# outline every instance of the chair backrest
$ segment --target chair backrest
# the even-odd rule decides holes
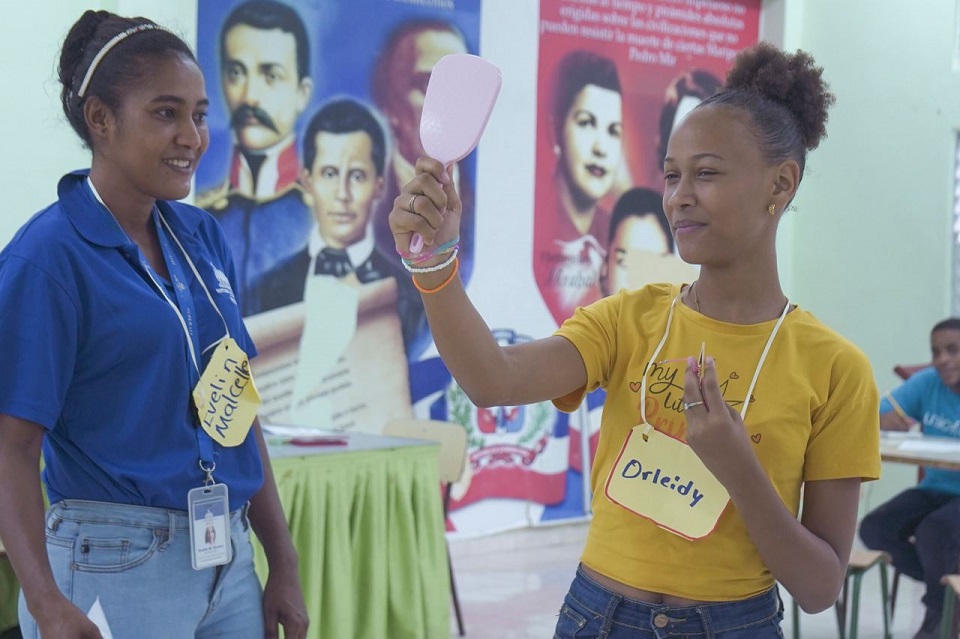
[[[415,419],[399,419],[388,422],[384,428],[383,435],[418,439],[437,442],[440,446],[439,459],[439,467],[440,480],[445,483],[454,483],[460,479],[465,468],[467,448],[467,432],[461,425],[446,421]]]
[[[893,370],[901,379],[905,380],[912,376],[915,373],[932,365],[929,362],[924,364],[904,365],[898,365],[894,366]]]

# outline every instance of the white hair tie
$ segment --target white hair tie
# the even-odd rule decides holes
[[[77,94],[79,98],[83,98],[94,73],[98,65],[111,49],[130,36],[145,31],[150,30],[163,29],[159,26],[154,24],[142,24],[130,28],[116,35],[107,42],[100,50],[92,60],[81,84]]]

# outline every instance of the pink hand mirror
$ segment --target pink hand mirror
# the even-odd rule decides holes
[[[440,162],[447,167],[467,156],[477,145],[496,102],[502,82],[500,69],[490,62],[471,54],[451,54],[440,59],[434,67],[426,90],[420,124],[420,139],[426,155]],[[409,251],[417,255],[423,249],[423,238],[416,232],[411,239]]]

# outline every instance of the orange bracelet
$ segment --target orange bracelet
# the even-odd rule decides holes
[[[430,294],[437,293],[451,283],[458,273],[459,265],[459,260],[458,258],[454,260],[454,268],[448,277],[438,286],[432,289],[426,289],[420,286],[415,276],[411,278],[416,289],[423,294]]]

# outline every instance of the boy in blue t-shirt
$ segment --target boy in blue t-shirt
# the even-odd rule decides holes
[[[926,607],[925,619],[914,639],[933,639],[938,636],[945,588],[940,584],[941,576],[956,572],[960,558],[960,472],[925,467],[923,478],[918,485],[899,494],[867,515],[860,524],[860,537],[868,548],[887,551],[892,557],[894,566],[902,573],[926,584],[926,592],[922,600]],[[932,367],[917,372],[881,401],[880,429],[906,431],[919,421],[923,435],[960,438],[960,319],[952,318],[936,324],[931,334]]]

